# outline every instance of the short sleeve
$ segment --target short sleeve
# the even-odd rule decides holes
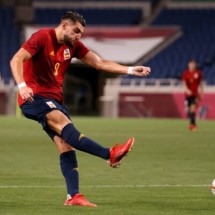
[[[73,54],[73,56],[79,59],[82,59],[89,51],[89,49],[80,41],[78,41],[75,46],[74,56]]]
[[[22,48],[24,48],[26,50],[33,56],[41,49],[44,47],[47,40],[46,37],[47,39],[47,34],[43,31],[39,31],[33,34],[32,35],[22,46]]]

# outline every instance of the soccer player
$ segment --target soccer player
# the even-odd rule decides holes
[[[96,205],[89,202],[83,195],[79,193],[79,175],[75,149],[97,156],[108,161],[110,166],[114,168],[119,166],[123,158],[131,149],[134,143],[134,138],[132,137],[123,144],[117,144],[110,148],[104,147],[84,135],[77,130],[72,121],[66,108],[63,103],[63,97],[62,84],[65,73],[73,57],[80,59],[83,62],[99,70],[116,73],[125,74],[130,74],[138,76],[147,76],[150,72],[150,68],[142,66],[127,67],[101,58],[93,52],[88,49],[80,40],[86,24],[84,18],[79,14],[75,12],[66,12],[62,17],[59,25],[55,28],[50,28],[42,29],[32,35],[15,54],[11,60],[10,64],[13,75],[18,87],[18,102],[24,116],[28,118],[39,122],[45,131],[56,145],[60,154],[60,164],[63,176],[64,176],[67,188],[67,199],[63,205],[77,205],[95,207]]]
[[[196,131],[197,127],[196,122],[196,112],[199,100],[201,100],[203,97],[203,77],[201,71],[197,69],[197,64],[195,60],[193,59],[191,59],[188,63],[188,69],[183,72],[182,77],[182,81],[186,99],[187,104],[188,108],[188,115],[190,123],[189,125],[189,129],[192,131]]]

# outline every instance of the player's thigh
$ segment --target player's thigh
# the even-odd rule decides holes
[[[56,145],[57,148],[59,152],[60,153],[69,152],[67,151],[75,150],[73,147],[68,144],[60,137],[56,135],[57,136],[54,136],[53,140]]]
[[[71,123],[71,120],[63,113],[59,110],[52,110],[52,111],[46,114],[46,117],[47,123],[51,129],[53,129],[56,133],[57,131],[57,134],[61,135],[61,132],[64,127],[68,124]]]

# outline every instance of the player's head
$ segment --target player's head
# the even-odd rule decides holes
[[[197,64],[195,60],[196,59],[191,59],[190,61],[189,59],[188,66],[189,71],[193,71],[196,70],[197,66]]]
[[[83,16],[76,12],[70,11],[68,11],[62,16],[60,25],[62,26],[63,35],[63,39],[66,44],[70,46],[73,46],[76,41],[80,39],[83,33],[84,29],[85,25],[86,27],[86,22],[83,17]]]
[[[73,11],[69,11],[65,13],[64,14],[61,18],[61,21],[68,20],[72,21],[74,23],[78,22],[84,27],[86,26],[86,22],[82,15],[81,15],[78,13]]]

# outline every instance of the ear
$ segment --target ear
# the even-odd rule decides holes
[[[65,29],[68,25],[69,24],[65,21],[63,21],[62,23],[62,27],[65,31]]]

